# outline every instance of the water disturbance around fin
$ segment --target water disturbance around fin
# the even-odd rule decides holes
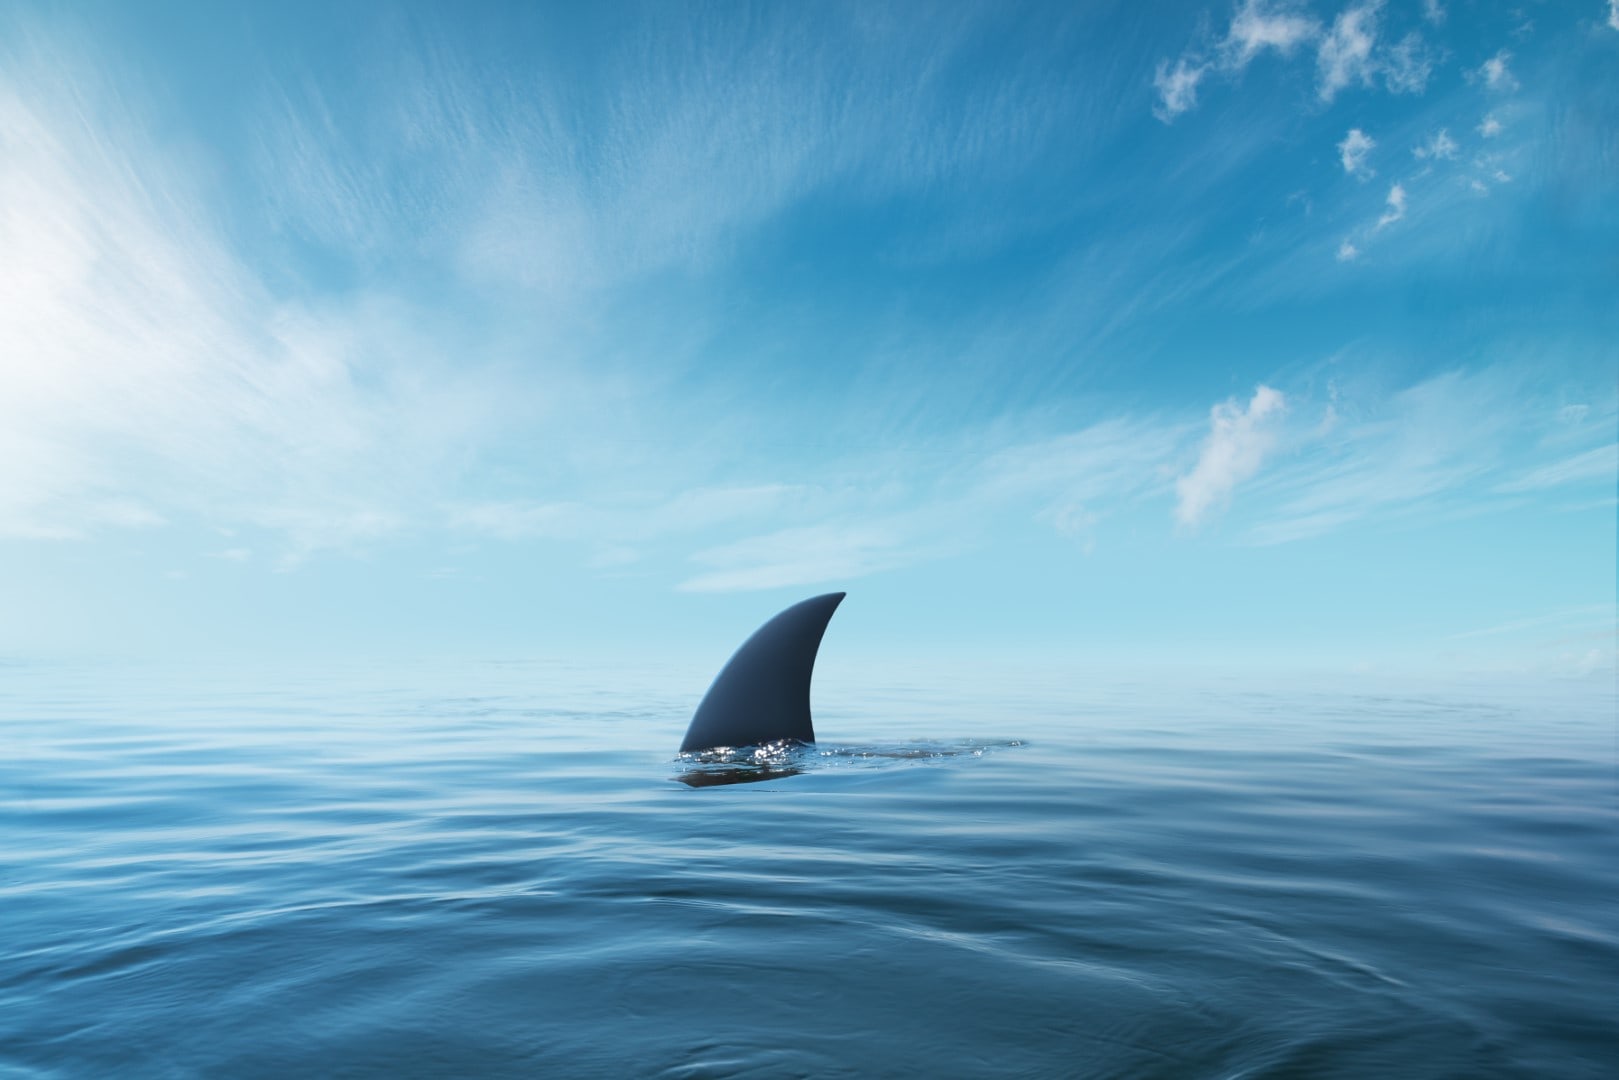
[[[750,746],[785,740],[814,743],[809,700],[810,683],[819,646],[829,620],[846,594],[838,592],[814,597],[791,606],[762,625],[735,652],[713,682],[698,707],[679,749],[682,753],[726,746]]]

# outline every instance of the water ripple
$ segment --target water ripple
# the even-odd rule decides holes
[[[658,679],[636,674],[608,692],[596,674],[517,666],[318,681],[132,676],[11,667],[0,693],[0,924],[0,1075],[975,1076],[1606,1076],[1619,1046],[1605,1003],[1619,968],[1619,885],[1611,696],[1546,703],[1315,692],[1281,695],[1022,688],[1016,700],[886,684],[818,714],[817,727],[880,737],[668,757],[690,704],[656,699]]]

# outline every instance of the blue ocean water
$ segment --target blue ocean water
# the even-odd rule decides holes
[[[672,753],[709,672],[488,663],[258,672],[11,664],[0,681],[0,1076],[261,1076],[1600,1077],[1619,1063],[1619,793],[1612,686],[1514,692],[1461,685],[1442,690],[1091,678],[1057,671],[846,678],[817,685],[818,745],[759,764],[685,762]]]

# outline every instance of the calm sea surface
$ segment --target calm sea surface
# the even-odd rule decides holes
[[[957,672],[949,678],[818,677],[818,745],[759,764],[680,761],[672,752],[712,671],[607,671],[523,663],[261,674],[23,665],[0,666],[0,1076],[256,1076],[1611,1077],[1619,1066],[1619,803],[1612,685],[1513,695],[1464,687],[1397,693],[1352,686],[1285,689]]]

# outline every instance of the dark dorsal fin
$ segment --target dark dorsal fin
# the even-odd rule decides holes
[[[697,709],[680,747],[681,753],[725,746],[749,746],[784,740],[814,743],[809,700],[810,683],[818,648],[828,622],[845,594],[839,591],[815,597],[789,607],[757,629],[733,655],[715,679]]]

